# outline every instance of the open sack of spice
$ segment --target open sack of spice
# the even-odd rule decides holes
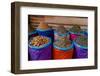
[[[69,38],[69,33],[64,26],[57,26],[54,31],[54,39],[57,40],[60,36],[65,37],[65,36]]]
[[[75,50],[74,53],[74,58],[87,58],[88,56],[88,37],[83,35],[81,35],[77,37],[74,41]]]
[[[33,38],[30,42],[29,44],[33,46],[34,47],[42,47],[50,41],[50,39],[44,36],[35,36],[37,37],[33,37]]]
[[[57,39],[54,43],[54,47],[53,54],[54,59],[71,59],[73,55],[73,51],[74,51],[72,42],[66,37],[59,37],[58,40]]]
[[[51,43],[51,39],[47,37],[43,36],[35,36],[37,37],[33,37],[29,42],[29,50],[30,60],[44,60],[51,59],[51,45],[52,47]]]
[[[70,40],[75,40],[73,39],[77,38],[77,36],[79,36],[81,31],[81,27],[78,25],[73,25],[72,28],[69,29],[70,36]]]

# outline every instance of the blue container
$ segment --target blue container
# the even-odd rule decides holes
[[[33,46],[29,44],[28,48],[29,54],[30,59],[28,60],[48,60],[52,58],[52,49],[51,38],[50,41],[46,44],[45,44],[41,47],[39,47]],[[30,41],[29,40],[29,42],[30,42]]]
[[[74,50],[73,48],[73,44],[72,43],[69,47],[63,48],[59,47],[55,45],[54,44],[53,54],[53,58],[56,59],[72,59]]]
[[[74,58],[88,58],[88,47],[82,46],[78,44],[74,41],[74,45],[75,49],[74,54]]]
[[[81,31],[80,34],[87,36],[88,36],[88,35],[87,31]]]
[[[54,39],[54,33],[53,29],[48,29],[44,30],[40,29],[37,29],[37,31],[40,36],[44,36],[48,37],[52,39],[53,42]]]
[[[62,48],[57,46],[53,44],[54,48],[56,48],[62,51],[68,51],[68,50],[73,48],[73,43],[70,44],[72,45],[66,48]]]

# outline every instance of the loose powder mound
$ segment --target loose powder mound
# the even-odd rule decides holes
[[[40,29],[45,30],[50,28],[46,23],[42,22],[40,22],[40,26],[39,24],[38,29]]]
[[[71,41],[67,38],[65,37],[60,37],[56,42],[55,40],[54,45],[61,48],[66,48],[70,46],[71,45]]]
[[[69,31],[76,33],[79,33],[81,30],[80,26],[76,25],[74,25]]]
[[[76,43],[82,46],[87,47],[88,45],[88,38],[86,36],[80,35],[82,36],[78,36],[75,41]]]
[[[60,26],[56,27],[55,31],[59,34],[66,34],[67,31],[66,30],[64,26]]]
[[[38,36],[34,37],[30,42],[30,45],[38,47],[42,47],[43,45],[48,43],[50,40],[49,38],[42,36]]]

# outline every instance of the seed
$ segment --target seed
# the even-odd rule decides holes
[[[35,46],[39,47],[43,45],[48,43],[49,42],[49,38],[42,36],[35,36],[37,37],[32,37],[34,38],[30,41],[32,42],[28,42],[33,46]]]

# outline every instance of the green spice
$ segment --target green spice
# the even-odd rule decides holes
[[[74,25],[69,31],[73,32],[74,33],[79,33],[81,30],[80,26],[76,25]]]
[[[78,36],[78,37],[75,41],[76,43],[82,46],[87,47],[88,45],[88,38],[86,36],[80,35],[82,36]]]
[[[63,26],[59,26],[57,27],[56,27],[55,31],[59,34],[66,34],[66,32],[67,32],[65,27]]]

